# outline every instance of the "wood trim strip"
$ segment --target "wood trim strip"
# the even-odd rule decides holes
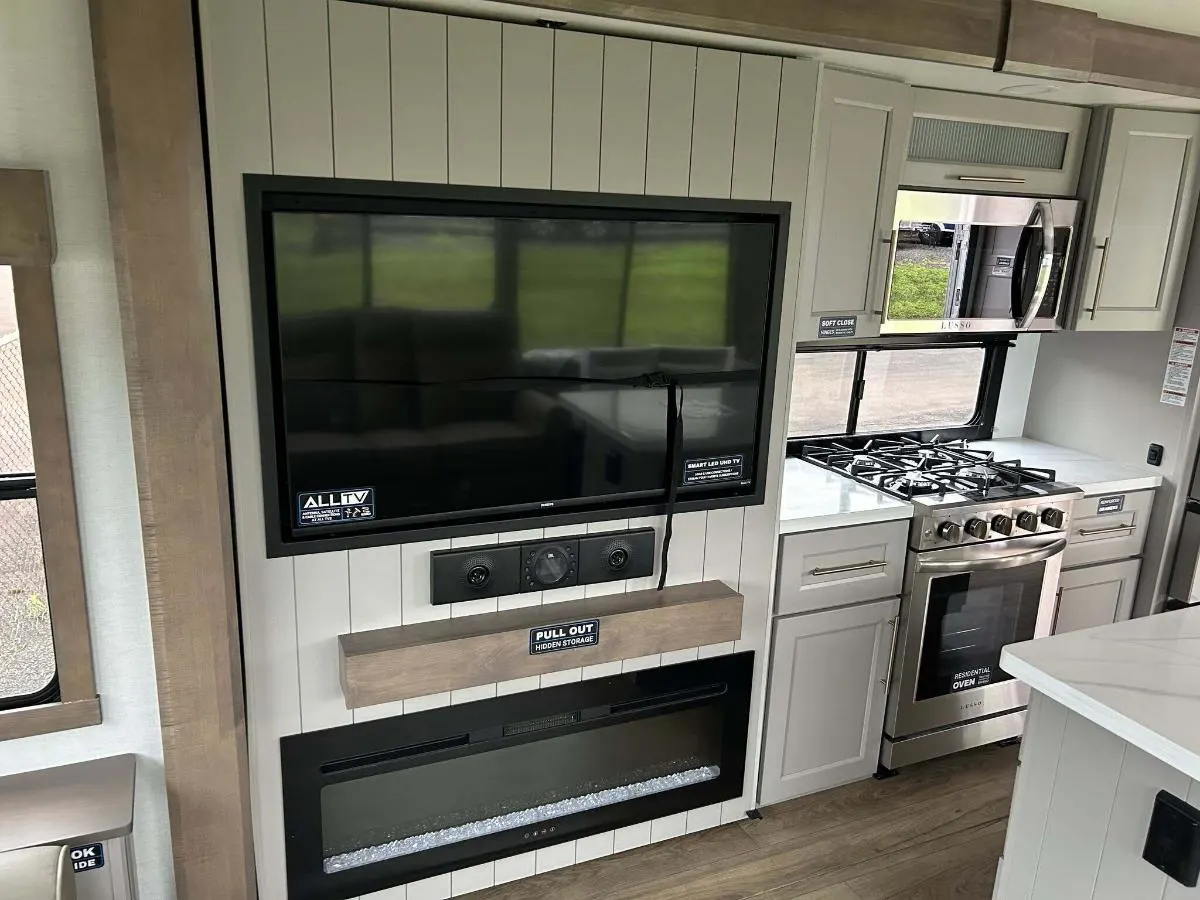
[[[0,711],[0,741],[20,738],[101,724],[102,719],[100,697]]]
[[[1083,82],[1088,80],[1092,67],[1096,27],[1100,17],[1096,13],[1036,0],[1012,0],[1007,42],[1000,71],[1007,73],[1020,74]]]
[[[1094,53],[1089,80],[1095,83],[1152,91],[1200,97],[1200,37],[1098,19],[1094,36]]]
[[[886,0],[788,0],[641,0],[635,4],[619,0],[513,0],[520,5],[747,37],[992,68],[999,50],[1006,15],[1003,0],[909,0],[904,4]]]
[[[121,313],[150,608],[177,897],[181,900],[242,900],[255,897],[246,736],[224,422],[192,3],[187,0],[89,0],[92,46]]]
[[[739,640],[741,633],[743,596],[717,580],[653,590],[598,596],[544,606],[340,635],[341,679],[348,709],[602,663]],[[529,651],[530,628],[597,618],[600,623],[600,640],[595,646],[535,655]]]
[[[53,625],[52,632],[62,701],[94,699],[96,692],[77,509],[51,270],[47,265],[32,267],[19,266],[11,269],[28,403],[28,411],[37,478],[37,499],[47,590]],[[0,188],[0,197],[8,198]]]
[[[0,206],[0,265],[15,266],[49,266],[55,255],[55,241],[49,196],[50,188],[48,173],[34,169],[0,169],[0,197],[4,198]]]

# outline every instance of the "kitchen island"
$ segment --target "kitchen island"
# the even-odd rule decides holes
[[[1200,806],[1200,608],[1122,622],[1009,646],[1002,653],[1000,667],[1033,688],[1005,847],[996,883],[995,900],[1078,900],[1179,900],[1200,898],[1200,888],[1186,888],[1141,858],[1156,794],[1165,790],[1194,806]]]

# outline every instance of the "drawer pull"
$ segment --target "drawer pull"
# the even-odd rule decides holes
[[[1079,528],[1078,533],[1082,536],[1088,536],[1134,530],[1135,526],[1133,523],[1100,528]]]
[[[866,562],[840,566],[824,567],[817,567],[810,570],[808,574],[812,576],[820,576],[885,567],[888,563],[883,560],[871,560]]]

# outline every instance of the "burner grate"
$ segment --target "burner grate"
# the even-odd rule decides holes
[[[821,467],[850,476],[863,483],[902,499],[955,494],[977,501],[993,499],[1024,490],[1031,486],[1055,481],[1055,473],[1051,470],[1022,467],[1020,460],[996,461],[994,452],[971,448],[963,440],[922,442],[908,437],[864,439],[860,441],[835,441],[804,446],[802,458]]]

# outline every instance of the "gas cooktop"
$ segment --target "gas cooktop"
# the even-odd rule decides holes
[[[970,448],[963,440],[922,442],[911,438],[846,439],[805,446],[801,455],[804,460],[847,476],[890,495],[925,506],[981,503],[1039,497],[1075,492],[1075,487],[1058,483],[1054,470],[1023,467],[1019,461],[997,461],[993,452]]]

